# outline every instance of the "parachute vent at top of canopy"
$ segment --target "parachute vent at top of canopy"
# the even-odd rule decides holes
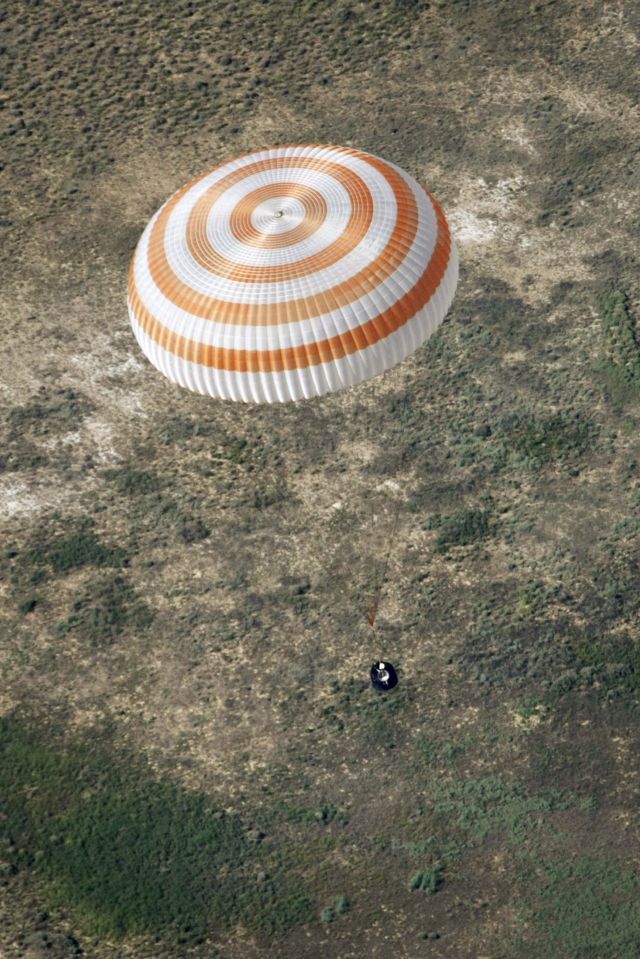
[[[288,401],[317,396],[356,384],[390,368],[426,341],[441,323],[451,303],[457,283],[458,265],[455,245],[440,205],[411,176],[389,161],[350,148],[304,145],[265,149],[222,164],[198,177],[171,197],[149,222],[134,253],[130,273],[128,301],[131,324],[144,354],[167,378],[191,390],[221,398],[252,402]]]

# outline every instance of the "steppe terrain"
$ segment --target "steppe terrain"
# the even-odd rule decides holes
[[[0,439],[0,711],[0,955],[5,959],[260,959],[633,959],[640,944],[640,559],[639,6],[631,0],[341,0],[9,1],[0,17],[2,100]],[[259,147],[297,141],[352,145],[398,162],[439,198],[457,238],[461,264],[459,291],[442,329],[406,363],[357,389],[292,406],[254,407],[210,401],[169,384],[141,355],[128,324],[125,287],[130,256],[147,220],[173,191],[210,166]],[[369,664],[381,654],[397,664],[401,683],[392,695],[377,696],[368,683]],[[366,611],[379,592],[378,619],[370,628]]]

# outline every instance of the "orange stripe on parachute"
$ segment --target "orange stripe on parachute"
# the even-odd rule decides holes
[[[165,233],[170,213],[191,185],[178,193],[162,210],[152,230],[149,243],[148,264],[151,275],[157,287],[176,306],[200,318],[232,324],[264,326],[310,319],[351,303],[374,289],[397,269],[414,241],[418,223],[418,209],[413,193],[403,178],[383,161],[372,157],[367,160],[384,174],[395,192],[397,207],[397,220],[390,238],[382,253],[371,263],[345,281],[320,293],[289,301],[266,303],[235,303],[194,291],[175,275],[167,259],[165,248]],[[354,247],[341,237],[329,249],[335,249],[336,261],[344,257]],[[368,190],[366,195],[358,198],[367,217],[372,216],[372,199]],[[315,270],[325,251],[307,259],[305,273]],[[337,169],[336,177],[343,177],[345,168],[322,161],[313,162]],[[294,161],[279,157],[276,162],[289,166]],[[240,269],[237,264],[231,264],[229,268]],[[266,275],[273,276],[270,267]],[[311,163],[301,164],[310,168]],[[290,264],[294,268],[300,264]]]
[[[129,297],[134,316],[142,329],[157,345],[184,360],[207,367],[236,372],[280,372],[284,370],[300,369],[336,360],[372,345],[398,330],[426,305],[437,290],[449,263],[451,248],[451,236],[442,209],[434,198],[428,194],[436,213],[438,233],[433,254],[422,275],[413,287],[392,306],[353,330],[327,339],[298,346],[274,350],[240,350],[207,345],[184,337],[163,326],[143,304],[136,289],[132,262],[129,280]],[[302,317],[298,312],[300,301],[292,303],[275,304],[279,322],[294,322]],[[336,308],[331,291],[312,298],[321,308],[321,313]]]

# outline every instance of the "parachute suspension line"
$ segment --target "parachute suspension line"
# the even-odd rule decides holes
[[[376,577],[374,579],[374,589],[367,607],[367,621],[372,630],[374,629],[381,600],[385,581],[390,562],[392,550],[395,544],[400,514],[402,499],[398,496],[395,510],[385,552]],[[383,386],[386,375],[386,370],[382,376],[378,376],[371,381],[371,387],[374,406],[379,406],[383,390]]]
[[[367,619],[370,626],[374,628],[390,561],[392,551],[395,544],[400,514],[400,509],[403,501],[398,497],[391,531],[389,537],[386,551],[379,569],[378,575],[374,581],[374,590],[367,609]]]

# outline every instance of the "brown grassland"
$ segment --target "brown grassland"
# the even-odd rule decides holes
[[[633,959],[640,944],[640,448],[638,5],[631,0],[227,0],[44,0],[10,0],[0,17],[2,97],[0,532],[0,955],[5,959],[187,959]],[[353,145],[401,164],[439,198],[458,240],[461,268],[457,299],[440,331],[406,363],[357,389],[290,406],[255,407],[215,402],[170,385],[142,356],[128,326],[125,280],[132,251],[144,225],[167,196],[205,168],[258,147],[294,141]],[[368,684],[368,665],[381,654],[397,664],[401,683],[392,695],[377,697]],[[367,626],[367,606],[384,574],[376,628]]]

